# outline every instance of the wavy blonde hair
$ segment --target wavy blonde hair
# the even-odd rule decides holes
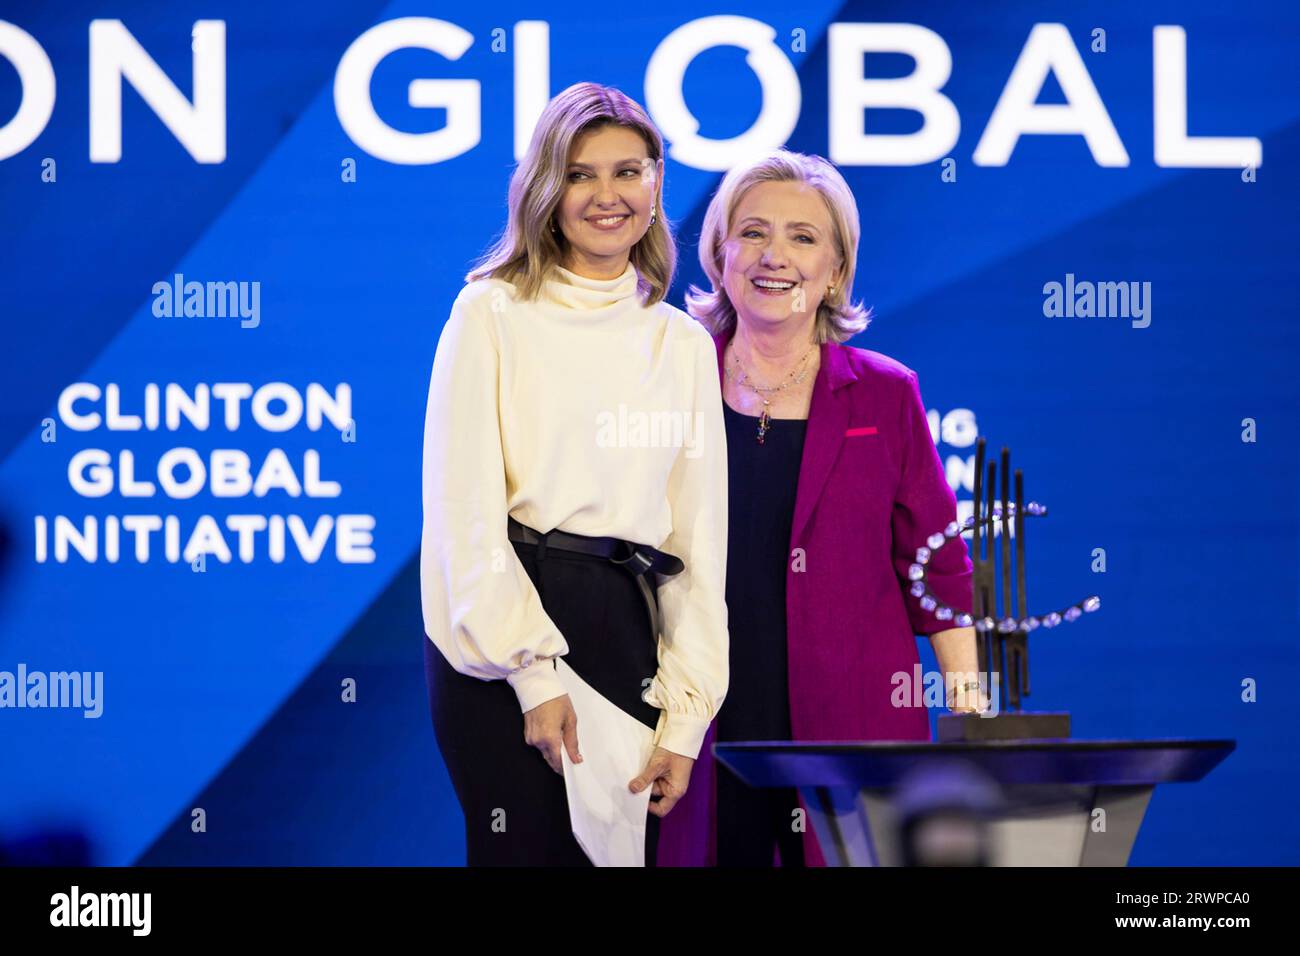
[[[574,141],[584,133],[612,125],[628,128],[642,135],[651,162],[657,164],[664,156],[663,138],[642,107],[616,88],[585,82],[572,85],[551,99],[541,114],[526,154],[512,175],[508,193],[508,221],[502,234],[466,275],[466,282],[491,277],[511,282],[526,300],[536,299],[553,268],[561,263],[568,242],[561,231],[551,231],[552,220],[567,184],[566,174]],[[676,268],[676,245],[662,205],[662,182],[654,199],[655,221],[630,251],[630,260],[640,276],[639,289],[645,306],[656,304],[666,296]]]
[[[730,331],[736,324],[736,313],[723,284],[724,257],[723,246],[730,232],[734,211],[749,188],[763,182],[800,182],[816,189],[826,204],[833,226],[833,242],[842,262],[833,295],[827,295],[819,305],[813,328],[816,342],[843,342],[867,327],[872,317],[872,310],[851,299],[861,227],[856,202],[849,186],[831,163],[821,157],[778,149],[748,164],[733,168],[727,173],[709,205],[703,221],[698,249],[700,263],[713,288],[707,292],[692,284],[685,297],[688,312],[716,335]]]

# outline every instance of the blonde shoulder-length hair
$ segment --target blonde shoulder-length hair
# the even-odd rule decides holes
[[[778,149],[748,164],[730,169],[710,202],[703,221],[698,249],[701,266],[712,284],[710,292],[692,285],[685,296],[687,311],[717,336],[735,327],[736,314],[723,283],[724,245],[729,235],[735,209],[748,189],[762,182],[802,182],[815,189],[825,202],[833,225],[833,241],[842,264],[834,283],[835,291],[822,300],[813,324],[816,343],[845,341],[868,326],[873,312],[852,299],[860,227],[856,201],[847,183],[831,163],[821,157]]]
[[[616,88],[585,82],[572,85],[551,99],[541,114],[526,154],[512,175],[508,193],[508,221],[502,234],[467,274],[466,282],[492,277],[510,282],[525,300],[536,299],[553,268],[561,263],[568,242],[561,231],[550,229],[567,182],[567,170],[574,141],[582,134],[613,124],[638,132],[645,142],[650,162],[656,167],[664,155],[663,138],[642,107]],[[657,184],[654,203],[655,221],[630,251],[630,262],[637,270],[642,301],[647,307],[665,299],[676,268],[676,246],[662,204],[662,184]]]

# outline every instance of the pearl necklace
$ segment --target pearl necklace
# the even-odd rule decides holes
[[[792,385],[799,385],[806,379],[808,372],[808,359],[818,349],[814,343],[801,359],[798,365],[786,376],[787,380],[778,385],[764,386],[753,384],[751,377],[740,362],[733,343],[731,356],[734,363],[734,368],[740,370],[740,379],[736,378],[730,366],[726,368],[727,377],[738,385],[747,388],[764,401],[757,432],[757,443],[764,444],[766,434],[770,427],[770,399],[766,396],[772,393],[779,392]]]

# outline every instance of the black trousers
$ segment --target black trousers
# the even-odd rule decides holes
[[[739,581],[729,577],[728,608],[734,609],[730,664],[730,683],[727,699],[718,715],[716,741],[786,741],[792,739],[787,673],[787,642],[784,621],[784,587],[780,590],[766,618],[756,618],[757,605],[750,595],[736,595]],[[782,867],[804,867],[802,834],[794,830],[799,796],[794,788],[755,788],[748,785],[715,759],[716,784],[717,860],[718,867],[772,867],[776,850]]]
[[[539,750],[525,743],[523,715],[513,688],[504,680],[483,681],[456,672],[426,636],[424,646],[431,715],[437,741],[464,814],[468,866],[591,866],[572,834],[563,776],[552,770]],[[660,711],[639,699],[657,670],[657,649],[644,597],[631,573],[603,559],[548,548],[539,562],[535,545],[513,543],[515,551],[542,598],[543,607],[569,644],[565,662],[596,691],[652,729],[657,727]],[[646,864],[655,865],[660,818],[647,815]],[[579,722],[578,735],[581,746],[583,727]]]
[[[717,793],[717,867],[761,868],[775,866],[774,849],[779,852],[781,867],[805,867],[801,834],[793,829],[798,802],[795,788],[752,788],[719,762],[715,762]]]

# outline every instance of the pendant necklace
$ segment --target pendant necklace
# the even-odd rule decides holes
[[[726,368],[727,377],[731,380],[755,393],[763,402],[763,408],[759,420],[757,432],[757,444],[764,444],[766,434],[770,427],[770,400],[767,396],[803,382],[808,375],[808,359],[818,347],[814,343],[804,355],[797,366],[786,376],[786,380],[775,386],[761,386],[753,383],[748,373],[740,362],[733,344],[732,355],[735,369],[740,371],[740,378],[736,378],[732,365]]]

